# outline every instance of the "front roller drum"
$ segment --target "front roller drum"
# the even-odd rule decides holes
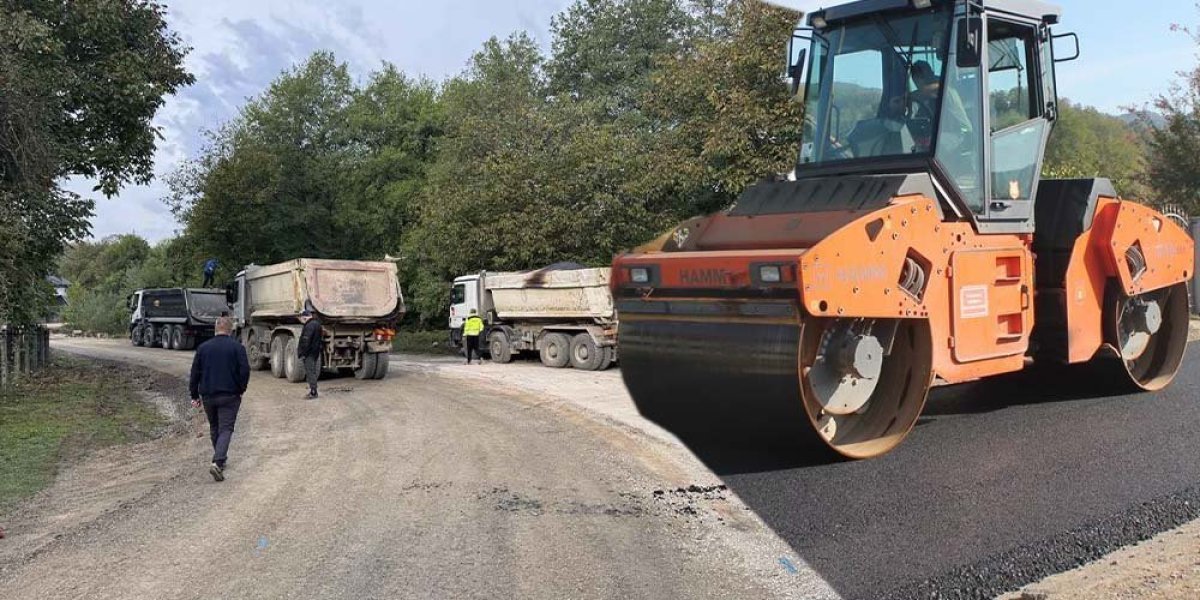
[[[622,375],[641,413],[673,433],[690,446],[756,447],[774,452],[799,452],[815,457],[862,459],[883,455],[899,444],[916,423],[923,407],[931,378],[932,351],[928,326],[924,321],[893,321],[880,328],[879,323],[833,319],[800,319],[791,308],[791,316],[721,318],[622,313]],[[881,329],[887,343],[862,342],[863,334],[878,336]]]

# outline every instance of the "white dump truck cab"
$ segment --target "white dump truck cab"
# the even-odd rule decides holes
[[[143,319],[142,301],[143,297],[143,290],[138,290],[127,297],[127,306],[130,310],[129,328],[131,329]]]
[[[454,281],[451,288],[449,316],[449,327],[452,343],[459,345],[461,341],[461,333],[464,322],[472,309],[477,311],[481,317],[485,314],[480,305],[481,301],[480,282],[484,275],[480,273],[458,277]]]

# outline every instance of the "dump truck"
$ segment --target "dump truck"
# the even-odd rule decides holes
[[[610,268],[584,268],[578,265],[553,265],[536,271],[496,273],[483,272],[455,278],[451,290],[449,326],[451,344],[462,349],[462,324],[472,309],[486,322],[480,344],[494,362],[509,363],[522,352],[537,352],[544,365],[557,368],[569,366],[585,370],[605,370],[617,360],[617,319],[609,286]]]
[[[130,311],[128,328],[131,343],[136,346],[159,346],[165,349],[180,350],[190,350],[214,335],[215,320],[230,311],[224,290],[195,288],[149,288],[135,291],[127,297],[127,306]]]
[[[1172,219],[1141,204],[1122,199],[1107,179],[1044,180],[1040,175],[1047,140],[1058,115],[1054,66],[1079,55],[1078,37],[1053,32],[1062,10],[1038,0],[862,0],[808,13],[808,27],[798,28],[786,63],[795,91],[803,90],[805,116],[793,181],[765,181],[748,187],[730,208],[713,215],[686,220],[650,243],[614,258],[612,282],[621,322],[622,376],[640,412],[692,445],[720,442],[816,457],[859,459],[881,456],[897,447],[918,422],[931,386],[972,381],[1040,366],[1025,377],[1084,362],[1132,390],[1155,391],[1170,384],[1181,364],[1188,337],[1187,282],[1194,276],[1193,241]]]
[[[301,332],[300,313],[307,308],[321,318],[324,350],[321,359],[322,370],[351,370],[358,379],[383,379],[387,373],[396,324],[406,311],[394,263],[303,258],[267,266],[250,265],[238,274],[229,289],[237,335],[246,348],[251,368],[257,370],[270,369],[273,375],[295,383],[304,380],[304,368],[297,355],[298,342]]]

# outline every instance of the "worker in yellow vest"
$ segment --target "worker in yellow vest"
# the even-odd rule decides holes
[[[471,364],[472,356],[472,352],[478,359],[478,364],[482,364],[482,357],[480,353],[479,338],[484,328],[484,322],[478,315],[476,309],[471,309],[463,325],[463,337],[466,349],[467,365]]]

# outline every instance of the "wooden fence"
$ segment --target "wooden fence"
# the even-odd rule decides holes
[[[49,330],[41,326],[18,327],[0,324],[0,388],[6,387],[18,380],[41,369],[49,361]]]

